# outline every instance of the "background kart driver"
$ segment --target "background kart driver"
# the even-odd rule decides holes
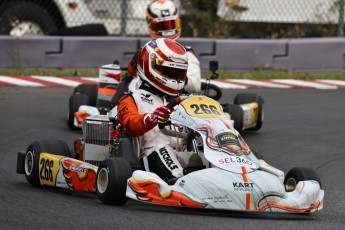
[[[146,11],[146,15],[148,27],[150,33],[153,38],[168,38],[174,40],[178,39],[181,33],[181,28],[180,21],[179,12],[173,2],[169,0],[157,0],[149,4]],[[188,66],[186,84],[183,89],[189,93],[201,92],[201,76],[200,63],[191,47],[184,47],[187,52],[188,62]],[[137,51],[137,53],[128,61],[128,72],[130,76],[136,78],[137,74],[137,62],[138,56],[142,48]],[[129,89],[132,89],[135,85],[136,81],[135,80],[130,83]]]
[[[132,92],[125,95],[119,100],[117,113],[119,121],[131,137],[139,138],[140,148],[140,157],[144,163],[145,170],[156,173],[163,179],[167,180],[183,176],[183,169],[177,159],[175,150],[171,146],[171,138],[162,134],[157,125],[159,123],[166,123],[168,120],[172,111],[166,106],[168,99],[178,95],[185,85],[188,64],[187,53],[184,47],[175,41],[167,38],[158,38],[147,43],[141,50],[138,56],[138,80],[135,88]]]

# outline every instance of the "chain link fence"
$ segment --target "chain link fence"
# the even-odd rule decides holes
[[[344,0],[212,0],[174,0],[175,4],[180,9],[182,21],[182,36],[207,37],[241,37],[264,38],[299,37],[318,36],[344,36]],[[34,35],[93,35],[148,36],[145,14],[146,7],[152,0],[24,0],[0,0],[0,34],[17,36]]]

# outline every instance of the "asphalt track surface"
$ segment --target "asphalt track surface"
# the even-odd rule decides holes
[[[33,139],[64,139],[71,145],[74,139],[82,134],[77,131],[70,131],[66,126],[67,101],[72,92],[72,88],[36,88],[0,87],[0,94],[0,206],[0,229],[138,229],[142,230],[149,229],[278,229],[345,229],[345,165],[345,90],[325,90],[291,89],[287,90],[269,89],[229,90],[225,92],[221,102],[232,101],[237,92],[253,92],[262,95],[265,101],[265,122],[262,129],[255,133],[247,133],[243,135],[249,146],[259,149],[268,163],[286,172],[291,168],[297,166],[313,167],[319,173],[325,193],[324,208],[321,212],[309,215],[303,215],[268,213],[253,213],[226,211],[215,211],[162,207],[131,201],[127,202],[125,206],[119,207],[103,205],[94,194],[77,193],[61,189],[43,188],[35,188],[28,184],[24,175],[16,174],[16,161],[17,151],[26,149]]]

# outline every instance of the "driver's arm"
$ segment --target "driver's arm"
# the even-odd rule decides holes
[[[131,137],[137,137],[141,136],[153,128],[156,124],[145,122],[146,118],[149,114],[141,114],[139,113],[136,105],[132,97],[130,96],[125,96],[120,99],[118,106],[118,118],[122,126],[126,128],[127,131]]]
[[[135,137],[141,136],[155,127],[158,123],[162,123],[162,124],[166,123],[169,119],[172,110],[166,106],[162,106],[158,107],[151,113],[140,114],[138,111],[137,106],[135,102],[131,96],[126,95],[121,98],[118,107],[118,118],[122,126],[126,128],[130,136]]]

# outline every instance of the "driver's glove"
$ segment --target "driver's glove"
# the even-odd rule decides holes
[[[169,119],[172,112],[167,106],[163,106],[156,108],[156,110],[152,113],[147,115],[144,120],[145,126],[150,127],[155,125],[159,123],[166,123]]]

